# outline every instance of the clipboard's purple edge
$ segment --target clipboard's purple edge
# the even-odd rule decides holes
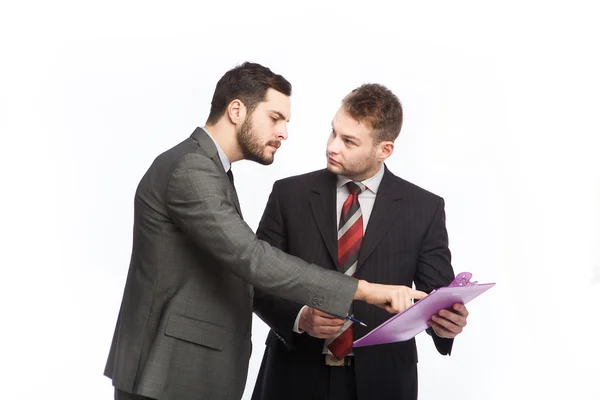
[[[452,287],[444,286],[446,287],[441,287],[432,291],[429,295],[415,303],[408,308],[390,318],[386,321],[366,334],[362,337],[353,342],[353,344],[358,342],[359,343],[364,339],[365,339],[373,333],[381,329],[391,322],[405,313],[412,308],[428,299],[435,292],[444,291],[444,289],[448,289],[455,290],[462,287]],[[496,284],[494,281],[493,283],[477,284],[474,286],[490,286],[490,288]],[[463,286],[467,288],[472,286]]]

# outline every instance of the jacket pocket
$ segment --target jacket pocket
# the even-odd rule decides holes
[[[165,331],[165,335],[207,347],[217,350],[222,351],[229,336],[229,329],[206,321],[198,320],[177,314],[170,314]]]

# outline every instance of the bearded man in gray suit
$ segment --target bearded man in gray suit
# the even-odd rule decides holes
[[[291,85],[285,78],[258,64],[245,63],[225,73],[217,84],[205,128],[197,128],[187,139],[157,157],[139,183],[135,196],[133,248],[125,290],[105,371],[115,387],[115,399],[157,399],[161,400],[240,399],[245,385],[251,349],[251,325],[254,286],[265,292],[300,303],[342,318],[346,316],[353,299],[381,306],[390,312],[400,312],[409,299],[420,299],[426,294],[403,286],[377,285],[307,263],[259,240],[243,220],[234,185],[231,163],[244,159],[270,165],[282,141],[286,139],[290,108]]]

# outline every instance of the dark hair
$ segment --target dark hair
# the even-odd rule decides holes
[[[342,103],[346,111],[354,118],[358,121],[370,127],[374,130],[373,137],[375,144],[381,143],[383,141],[394,141],[398,136],[402,127],[403,117],[403,113],[402,106],[397,96],[384,86],[379,84],[365,84],[355,89],[344,98]]]
[[[282,76],[274,73],[268,68],[256,63],[246,62],[226,72],[217,83],[211,103],[211,109],[207,120],[207,124],[211,125],[216,123],[225,113],[226,109],[233,100],[238,99],[246,106],[249,115],[251,114],[260,102],[265,101],[267,91],[271,88],[287,96],[291,96],[292,88],[290,83]]]

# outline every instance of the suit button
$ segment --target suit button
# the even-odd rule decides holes
[[[246,334],[246,338],[249,339],[251,339],[252,334],[250,333],[252,332],[247,332]]]
[[[324,297],[322,296],[315,296],[311,301],[313,305],[318,306],[316,305],[321,306],[323,305]]]
[[[254,296],[254,291],[252,290],[251,289],[248,293],[248,297],[251,298],[255,297]]]

